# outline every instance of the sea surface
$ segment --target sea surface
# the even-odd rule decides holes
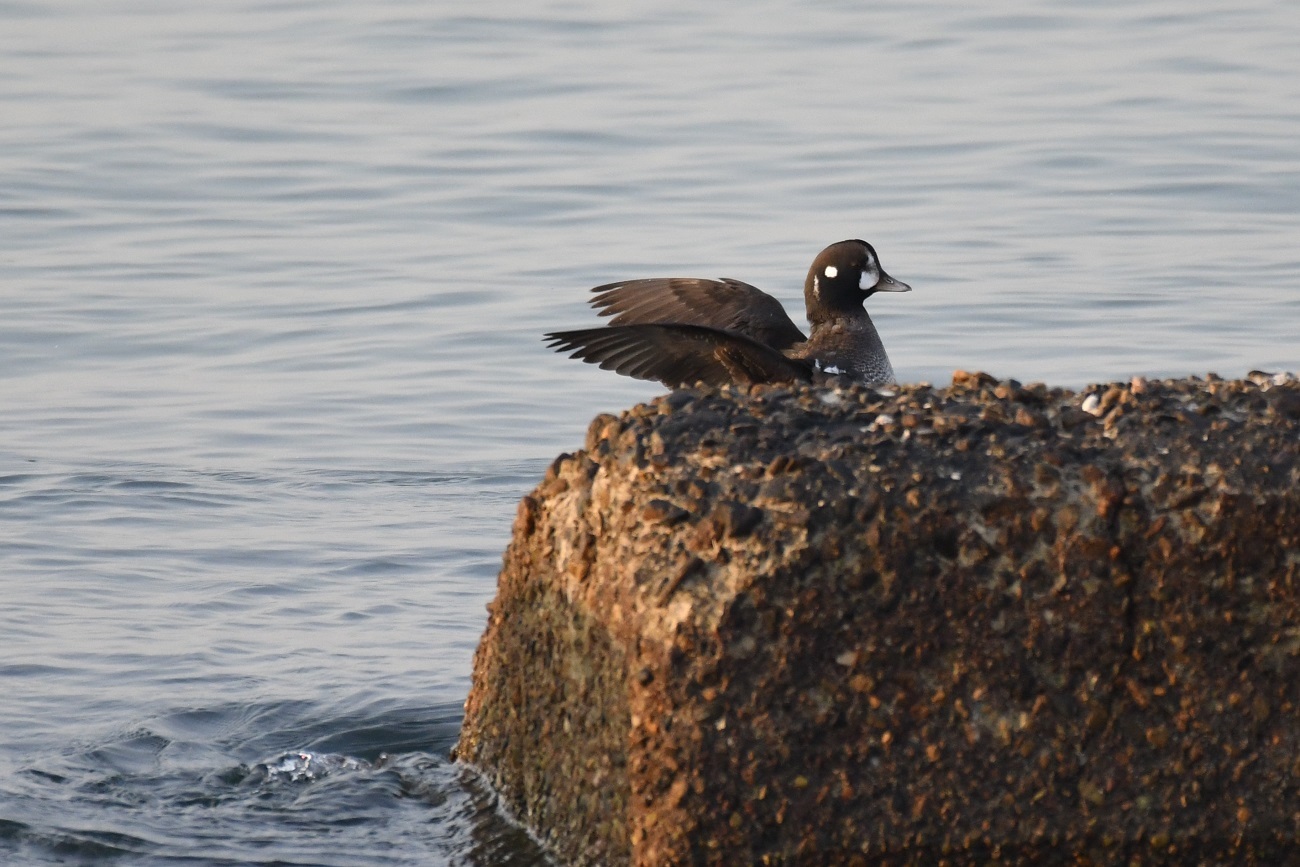
[[[1105,2],[723,4],[551,2],[0,0],[0,865],[517,865],[539,863],[540,850],[497,809],[492,793],[448,759],[515,506],[558,452],[579,448],[589,419],[662,392],[546,351],[541,331],[593,324],[586,288],[633,276],[732,276],[767,289],[800,313],[803,274],[819,248],[843,238],[865,237],[912,294],[873,297],[869,305],[901,379],[945,384],[955,368],[1068,386],[1130,378],[1300,369],[1300,21],[1290,0]]]

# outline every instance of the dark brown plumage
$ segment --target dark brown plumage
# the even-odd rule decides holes
[[[881,268],[873,248],[864,241],[852,240],[833,244],[817,255],[805,281],[805,301],[812,334],[806,338],[776,299],[749,284],[734,279],[658,278],[623,281],[595,287],[592,303],[601,316],[612,317],[607,327],[547,333],[547,346],[627,376],[660,381],[673,388],[704,384],[811,381],[822,374],[845,375],[870,383],[893,382],[893,368],[862,302],[877,291],[908,291],[910,287],[891,278]]]

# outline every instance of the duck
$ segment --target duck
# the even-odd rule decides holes
[[[593,288],[590,303],[602,317],[613,317],[602,327],[545,333],[547,347],[626,376],[659,382],[672,389],[779,383],[810,383],[844,378],[877,387],[896,383],[893,366],[863,302],[877,292],[909,292],[912,287],[887,275],[874,248],[862,239],[849,239],[829,245],[816,256],[805,278],[804,297],[810,335],[801,332],[776,298],[747,283],[735,279],[661,278],[637,279],[609,283]]]

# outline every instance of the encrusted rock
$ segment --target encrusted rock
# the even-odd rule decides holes
[[[565,864],[684,864],[1285,863],[1300,843],[1300,385],[1292,376],[1255,373],[1246,380],[1137,380],[1071,392],[959,372],[950,388],[751,389],[677,393],[592,424],[585,450],[562,458],[522,503],[475,668],[458,755],[494,783],[506,803]]]

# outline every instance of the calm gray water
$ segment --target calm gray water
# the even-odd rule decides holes
[[[0,0],[0,836],[0,864],[535,864],[538,851],[494,809],[491,795],[446,760],[515,505],[556,453],[579,446],[589,417],[649,398],[660,390],[552,355],[539,342],[542,330],[591,324],[585,289],[623,276],[734,276],[765,287],[799,311],[803,273],[821,246],[851,236],[873,241],[889,271],[916,291],[873,299],[872,311],[901,379],[945,382],[956,367],[1069,386],[1130,377],[1300,369],[1300,23],[1290,2],[1004,3],[982,12],[961,3],[755,3],[729,11],[690,4],[426,4],[401,0],[207,3]]]

